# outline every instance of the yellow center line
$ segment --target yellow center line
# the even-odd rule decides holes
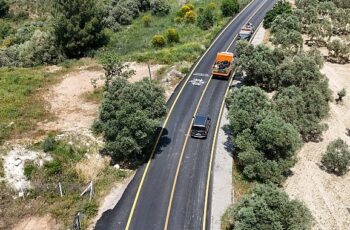
[[[134,199],[132,207],[130,211],[125,229],[125,230],[129,230],[132,218],[141,192],[146,175],[147,175],[150,164],[154,155],[160,139],[174,108],[176,104],[186,85],[193,74],[196,68],[216,42],[227,29],[244,10],[255,1],[251,1],[241,12],[234,17],[218,35],[213,41],[211,44],[203,54],[191,71],[176,97],[168,113],[160,131],[155,144],[153,148],[144,171]]]
[[[237,69],[236,69],[233,74],[233,78],[232,76],[228,86],[225,93],[220,110],[217,122],[213,141],[211,150],[211,154],[209,163],[207,181],[206,186],[205,201],[203,213],[203,219],[202,230],[206,230],[206,215],[208,207],[208,200],[210,183],[213,159],[215,153],[215,149],[217,141],[217,137],[220,126],[220,123],[222,118],[225,102],[226,99],[231,85],[234,79],[235,74]],[[254,13],[248,20],[248,22],[253,18],[258,11],[265,5],[266,1],[267,0],[264,0],[263,3]],[[254,35],[252,37],[249,42],[251,42],[256,34],[256,33],[262,24],[261,22],[260,24],[255,31]],[[226,51],[228,51],[236,37],[235,37],[231,43]]]

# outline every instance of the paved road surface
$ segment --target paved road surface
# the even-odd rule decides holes
[[[152,159],[149,163],[140,167],[118,203],[113,209],[105,212],[96,224],[96,229],[107,230],[131,229],[142,230],[172,229],[176,230],[185,229],[203,229],[204,225],[209,229],[210,223],[210,189],[207,197],[206,192],[208,177],[212,146],[214,142],[214,134],[222,103],[229,81],[211,78],[210,74],[212,65],[218,52],[223,51],[233,52],[235,48],[234,40],[241,27],[249,21],[258,26],[268,10],[272,8],[276,0],[253,0],[251,4],[246,7],[218,37],[207,51],[194,67],[190,75],[178,87],[169,103],[170,112],[168,118],[165,122],[164,129]],[[200,114],[209,115],[212,119],[212,125],[207,139],[203,140],[186,137],[193,117],[196,111]]]

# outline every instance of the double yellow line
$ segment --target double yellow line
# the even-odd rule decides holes
[[[223,113],[226,99],[231,85],[232,85],[236,71],[236,69],[233,74],[233,77],[231,77],[230,81],[225,93],[220,110],[217,122],[213,141],[211,150],[211,154],[209,163],[207,181],[206,185],[205,202],[203,211],[202,224],[202,230],[206,230],[206,215],[208,207],[208,201],[210,184],[211,176],[211,171],[214,157],[216,144],[217,142],[217,136],[218,134]],[[257,11],[261,9],[263,5],[265,5],[266,0],[264,0],[262,5],[258,10],[254,12],[253,16],[251,16],[248,21],[248,23],[251,19],[257,12]],[[249,42],[251,42],[255,36],[256,33],[262,24],[260,23],[252,37]],[[229,46],[228,49],[229,49],[235,40],[237,36],[236,36]]]
[[[213,159],[216,143],[219,125],[224,107],[226,98],[230,87],[227,87],[221,107],[217,123],[211,150],[211,154],[209,164],[207,181],[206,185],[205,202],[203,216],[203,223],[202,225],[204,230],[206,229],[206,215],[208,204],[208,200],[210,180],[211,171]],[[183,157],[186,148],[192,125],[194,120],[192,119],[189,127],[187,133],[185,140],[178,163],[176,172],[171,193],[169,204],[167,211],[166,219],[165,223],[164,230],[167,230],[171,211],[172,204],[178,177]],[[212,75],[203,91],[193,115],[197,114],[203,98],[211,80],[212,80]],[[265,4],[266,0],[262,0],[263,4],[257,9],[247,21],[247,24],[255,15]],[[227,52],[230,48],[236,39],[238,35],[236,35],[225,51]],[[234,78],[235,77],[230,76],[229,86],[231,85]],[[234,70],[233,76],[234,76],[235,72]]]
[[[155,144],[153,148],[150,156],[148,160],[144,171],[138,188],[136,193],[130,213],[128,217],[127,223],[125,229],[129,230],[130,226],[135,210],[144,182],[146,176],[148,172],[152,159],[154,155],[160,139],[163,132],[166,126],[174,108],[179,98],[196,68],[216,42],[227,29],[235,20],[240,14],[254,2],[253,0],[238,14],[231,20],[215,39],[212,43],[207,49],[198,61],[191,71],[176,97],[164,121],[160,132],[158,136]],[[193,118],[188,130],[183,147],[179,160],[175,177],[172,190],[171,197],[169,203],[167,214],[166,221],[164,229],[167,229],[172,202],[176,185],[176,183],[183,155],[188,139],[190,129],[193,123]],[[199,101],[196,108],[195,113],[196,114],[198,110],[202,100],[211,80],[212,80],[212,76],[211,76],[203,91]],[[237,36],[232,40],[234,41]],[[231,43],[228,48],[233,44]]]

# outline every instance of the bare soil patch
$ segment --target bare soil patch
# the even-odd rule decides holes
[[[49,229],[54,230],[58,230],[62,228],[62,226],[58,224],[55,220],[55,219],[48,215],[41,217],[35,216],[29,217],[24,219],[13,228],[13,230],[45,230]]]
[[[350,173],[340,177],[326,172],[320,168],[322,155],[326,150],[328,144],[335,139],[340,137],[350,145],[350,137],[346,135],[346,128],[350,128],[350,97],[346,96],[343,103],[338,105],[333,102],[330,105],[330,113],[329,118],[325,121],[329,127],[327,131],[323,135],[323,140],[318,143],[306,143],[302,148],[298,154],[298,162],[292,170],[294,175],[288,178],[284,186],[285,190],[292,198],[296,198],[304,202],[311,211],[315,219],[315,224],[314,229],[322,229],[326,230],[333,229],[349,229],[350,223]],[[321,71],[329,78],[329,84],[335,98],[337,92],[344,88],[350,91],[350,64],[344,65],[334,64],[326,62]]]
[[[104,82],[104,72],[95,68],[89,68],[89,66],[85,66],[76,69],[64,76],[61,82],[48,89],[48,91],[44,96],[44,97],[48,104],[49,110],[55,117],[54,121],[44,121],[39,123],[39,129],[46,131],[60,131],[64,132],[69,131],[86,131],[91,127],[93,120],[97,117],[98,111],[98,104],[91,101],[84,100],[83,94],[95,91],[91,81],[96,80],[97,87],[103,86]],[[135,74],[128,80],[131,82],[141,81],[144,77],[149,77],[149,72],[147,64],[143,63],[129,62],[128,64],[130,68],[135,70]],[[150,65],[152,76],[155,76],[158,69],[162,67],[161,65]],[[59,70],[58,66],[47,67],[47,72],[55,72]]]

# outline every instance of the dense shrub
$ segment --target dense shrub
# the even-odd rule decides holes
[[[274,76],[276,72],[278,66],[284,59],[284,53],[277,49],[272,50],[268,47],[264,45],[253,46],[244,41],[237,42],[237,51],[240,55],[239,62],[243,70],[247,72],[246,81],[249,84],[257,85],[263,88],[268,90],[272,90],[276,88]]]
[[[243,147],[241,142],[236,143],[238,149],[242,149],[238,154],[239,163],[242,167],[244,176],[250,179],[254,179],[265,182],[281,183],[284,179],[284,176],[295,163],[295,152],[301,145],[301,141],[298,132],[291,124],[287,123],[281,118],[275,115],[269,115],[259,123],[256,124],[256,128],[252,128],[248,137],[247,141]],[[238,135],[237,139],[242,140],[247,137],[246,131],[245,131]]]
[[[237,0],[223,0],[221,5],[221,9],[223,16],[228,17],[228,16],[232,16],[239,11],[239,4]]]
[[[168,14],[169,14],[171,8],[169,4],[168,4],[166,0],[151,0],[151,4],[150,7],[153,14],[159,16],[164,16]]]
[[[24,174],[28,180],[31,180],[33,176],[34,172],[35,173],[37,169],[37,167],[33,161],[26,161],[24,164]]]
[[[252,128],[264,118],[271,109],[271,104],[268,99],[264,91],[256,87],[243,87],[238,90],[234,90],[228,97],[227,102],[229,109],[229,114],[230,122],[230,126],[234,136],[235,136],[242,132],[243,130]]]
[[[177,13],[178,18],[179,17],[183,17],[185,16],[187,12],[192,11],[194,11],[194,6],[191,4],[184,4]]]
[[[153,46],[158,47],[164,47],[166,45],[166,41],[164,37],[165,36],[159,35],[155,35],[154,37],[153,35],[152,42]]]
[[[56,41],[53,35],[49,32],[42,31],[37,29],[33,34],[31,38],[27,41],[19,45],[13,45],[0,52],[2,54],[0,60],[0,66],[15,66],[28,67],[35,66],[43,64],[56,64],[64,59],[60,47],[57,46]]]
[[[335,61],[341,63],[345,63],[349,61],[350,59],[350,45],[345,43],[338,39],[333,39],[335,40],[331,41],[327,44],[327,48],[329,52],[329,56],[330,58],[334,58]]]
[[[144,27],[150,27],[151,21],[152,21],[152,17],[150,15],[146,15],[142,17],[142,20]]]
[[[133,163],[139,159],[143,159],[146,153],[142,152],[150,144],[154,137],[159,120],[165,115],[166,111],[164,95],[164,90],[148,79],[132,84],[128,83],[122,73],[128,70],[123,68],[113,72],[117,73],[106,86],[106,89],[100,110],[99,119],[95,122],[94,127],[100,127],[98,131],[102,131],[106,144],[106,148],[109,154],[117,161],[127,161]]]
[[[30,40],[24,43],[19,46],[19,56],[18,56],[22,66],[35,66],[43,64],[57,64],[58,62],[63,60],[63,55],[62,55],[60,47],[57,46],[56,41],[51,33],[38,30],[36,30]]]
[[[54,159],[54,160],[47,162],[44,164],[45,176],[47,177],[51,177],[62,173],[63,168],[62,163],[58,160]]]
[[[10,24],[10,23],[7,22],[3,20],[0,20],[0,43],[1,45],[1,40],[7,37],[8,36],[13,33],[13,30]]]
[[[139,16],[140,10],[140,3],[136,1],[132,0],[112,0],[107,7],[108,15],[104,20],[107,24],[108,27],[114,30],[116,30],[118,27],[113,24],[115,23],[123,25],[127,25],[131,24],[132,20],[138,16]]]
[[[167,30],[166,35],[168,43],[177,43],[181,40],[180,39],[179,35],[176,29],[172,28],[171,28]]]
[[[57,144],[56,140],[55,140],[54,136],[50,135],[47,137],[46,137],[42,143],[42,148],[44,152],[49,152],[54,150]]]
[[[198,17],[197,22],[198,25],[201,29],[206,30],[210,29],[214,24],[215,20],[214,14],[213,14],[212,10],[208,9],[205,9],[200,13]]]
[[[102,21],[102,11],[94,0],[64,0],[56,2],[55,6],[56,14],[55,12],[54,32],[58,45],[62,47],[65,54],[70,58],[74,58],[83,56],[88,52],[105,44],[107,40],[107,38],[103,30],[104,28]]]
[[[5,17],[8,13],[9,9],[9,5],[6,0],[0,0],[0,18],[1,18]]]
[[[197,18],[197,14],[193,11],[190,11],[186,12],[186,13],[184,17],[185,22],[188,23],[195,23]]]
[[[286,14],[290,14],[292,13],[292,9],[290,4],[288,1],[284,0],[279,0],[274,6],[266,15],[263,22],[264,28],[270,28],[272,23],[278,15]]]
[[[326,153],[323,155],[322,159],[322,163],[329,171],[338,175],[342,175],[346,174],[349,169],[350,163],[350,149],[346,142],[339,138],[330,143],[327,147]]]
[[[310,211],[300,202],[296,200],[290,200],[286,193],[276,186],[270,185],[256,185],[251,194],[245,195],[239,202],[227,209],[224,215],[223,220],[225,224],[225,230],[233,229],[238,230],[242,230],[249,229],[253,230],[270,229],[302,229],[307,230],[311,229],[313,218]]]

